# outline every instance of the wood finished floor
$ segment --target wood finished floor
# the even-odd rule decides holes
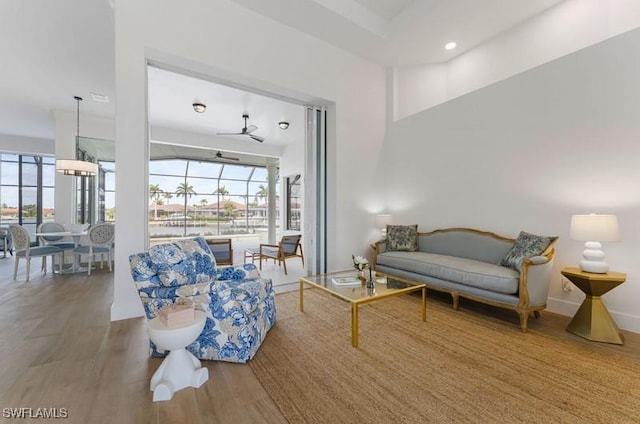
[[[281,423],[287,422],[247,365],[203,361],[210,374],[210,380],[200,389],[187,388],[176,393],[171,401],[154,403],[149,388],[150,377],[162,361],[148,357],[146,323],[143,318],[109,322],[112,299],[113,274],[98,269],[90,278],[85,274],[63,276],[40,273],[38,261],[34,261],[31,282],[25,282],[22,263],[16,282],[11,279],[13,258],[0,259],[0,401],[0,408],[67,408],[69,419],[51,421],[81,423]],[[640,335],[627,332],[625,346],[594,343],[564,332],[570,318],[544,312],[540,320],[531,320],[531,328],[598,349],[617,352],[640,360]],[[460,306],[468,313],[492,314],[503,318],[506,326],[518,331],[516,314],[463,301]],[[430,294],[431,301],[448,301],[440,295]],[[346,333],[349,324],[345,322]]]

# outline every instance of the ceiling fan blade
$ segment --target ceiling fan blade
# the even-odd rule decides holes
[[[251,137],[254,140],[260,142],[264,142],[265,138],[251,134],[259,128],[255,125],[247,125],[247,120],[249,117],[247,113],[242,117],[245,121],[245,125],[239,133],[233,133],[219,132],[215,134],[220,135],[227,135],[227,136],[231,135],[235,136],[236,135],[243,135]]]

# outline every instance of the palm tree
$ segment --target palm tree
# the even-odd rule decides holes
[[[235,210],[233,202],[231,200],[227,200],[229,201],[226,201],[223,207],[227,215],[231,218],[232,226],[234,225],[235,221]]]
[[[184,222],[185,234],[186,236],[187,218],[187,211],[188,205],[187,207],[188,200],[191,196],[197,194],[193,188],[194,187],[186,182],[178,185],[175,193],[177,198],[178,197],[184,196]]]
[[[258,191],[256,192],[255,197],[261,199],[267,199],[268,197],[268,189],[265,185],[261,184],[260,183]]]
[[[223,184],[222,186],[221,186],[212,193],[214,194],[218,194],[222,196],[222,200],[226,200],[224,198],[224,196],[229,194],[229,192]]]
[[[149,187],[149,195],[154,204],[154,219],[157,220],[157,209],[158,201],[163,192],[160,188],[158,184],[150,184]]]

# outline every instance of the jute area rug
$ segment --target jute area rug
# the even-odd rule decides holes
[[[627,356],[597,351],[569,339],[561,340],[532,329],[523,334],[515,324],[473,312],[452,310],[450,305],[437,301],[428,301],[427,322],[420,320],[420,297],[408,295],[385,300],[360,307],[359,348],[352,348],[350,340],[350,312],[348,304],[317,290],[305,290],[305,313],[298,312],[298,292],[276,295],[278,321],[249,365],[288,421],[294,423],[640,423],[640,363]]]

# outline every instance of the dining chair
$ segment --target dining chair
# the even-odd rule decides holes
[[[113,251],[113,244],[115,233],[115,226],[110,223],[100,223],[90,227],[87,234],[89,241],[89,245],[81,245],[75,248],[74,249],[74,255],[88,255],[88,275],[91,275],[92,265],[95,255],[100,255],[100,260],[101,270],[103,267],[104,255],[106,254],[108,258],[109,271],[112,271]]]
[[[250,248],[245,250],[245,258],[251,258],[253,263],[254,259],[259,259],[259,267],[262,271],[262,259],[272,259],[278,262],[278,265],[282,264],[286,276],[287,274],[286,259],[297,257],[301,258],[302,264],[304,267],[304,259],[301,242],[301,235],[288,235],[282,237],[280,241],[277,245],[271,244],[260,244],[258,248]]]
[[[73,241],[64,240],[65,236],[57,235],[40,235],[39,237],[40,244],[44,246],[55,246],[62,249],[62,259],[61,266],[65,265],[64,252],[66,250],[72,250],[76,247]],[[65,232],[68,230],[62,225],[55,222],[44,222],[39,225],[36,232],[40,234],[43,233],[56,233]]]
[[[31,241],[29,232],[22,226],[15,224],[11,224],[9,228],[15,252],[15,257],[13,279],[16,280],[18,266],[20,259],[23,258],[26,260],[26,281],[29,281],[30,275],[30,259],[36,257],[43,257],[43,270],[46,275],[46,256],[52,256],[52,272],[54,272],[55,262],[55,257],[62,254],[62,249],[55,246],[39,246],[31,247]]]
[[[13,252],[11,236],[8,227],[0,227],[0,239],[2,240],[2,244],[3,254],[2,258],[6,258],[7,256],[7,252],[9,252],[13,257]]]

